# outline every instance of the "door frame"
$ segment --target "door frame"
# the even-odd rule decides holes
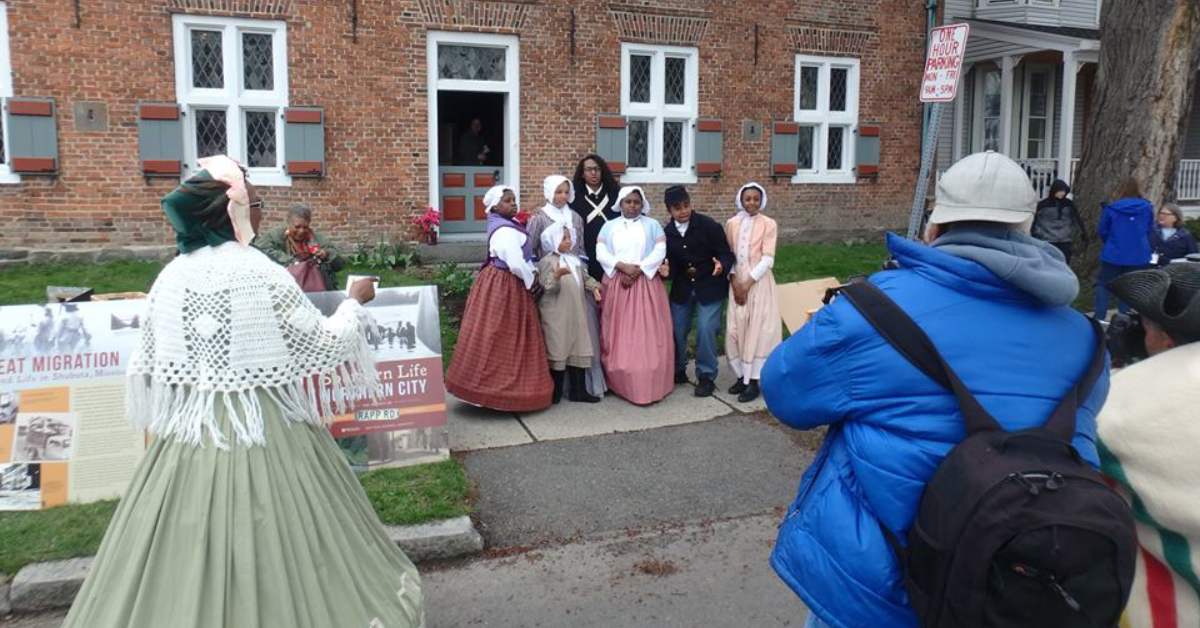
[[[520,121],[519,38],[515,36],[484,33],[432,31],[427,31],[427,74],[429,182],[428,200],[430,205],[441,209],[439,195],[439,169],[438,124],[439,90],[499,93],[506,94],[505,105],[505,160],[501,167],[506,180],[502,182],[518,190],[520,179]],[[488,81],[439,78],[437,64],[437,48],[439,44],[457,44],[506,48],[505,81]]]

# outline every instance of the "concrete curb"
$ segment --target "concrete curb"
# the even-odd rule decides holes
[[[21,569],[10,582],[0,581],[0,618],[13,613],[34,613],[70,607],[92,565],[93,557],[30,564]],[[385,526],[389,536],[413,562],[454,558],[482,552],[484,542],[468,516],[411,526]]]

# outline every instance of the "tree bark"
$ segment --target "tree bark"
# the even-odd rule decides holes
[[[1197,67],[1200,62],[1200,0],[1110,0],[1103,3],[1101,21],[1101,48],[1093,101],[1083,145],[1080,168],[1073,185],[1075,201],[1090,228],[1096,229],[1103,204],[1110,201],[1123,180],[1131,176],[1140,183],[1143,196],[1157,206],[1174,199],[1176,173],[1181,156],[1193,97]],[[1102,243],[1094,236],[1090,247],[1075,257],[1076,272],[1084,281],[1094,276]]]

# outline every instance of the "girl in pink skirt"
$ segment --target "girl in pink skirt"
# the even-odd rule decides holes
[[[778,229],[774,220],[762,214],[768,204],[765,189],[757,183],[748,183],[738,190],[736,202],[739,212],[726,223],[725,230],[728,243],[737,258],[732,275],[726,318],[726,355],[738,381],[729,389],[729,393],[738,395],[738,400],[744,403],[755,399],[760,395],[759,375],[766,359],[782,339],[782,329],[772,270],[775,255]]]
[[[601,322],[601,351],[605,374],[610,390],[634,404],[647,405],[665,398],[674,388],[674,346],[672,325],[666,293],[658,271],[666,255],[665,234],[660,224],[644,215],[651,209],[640,187],[626,186],[619,191],[616,204],[622,216],[606,223],[599,233],[596,256],[604,271]]]

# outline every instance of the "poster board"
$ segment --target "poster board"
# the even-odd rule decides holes
[[[843,283],[832,277],[826,277],[812,280],[776,285],[776,294],[779,305],[780,314],[790,334],[795,334],[809,320],[810,316],[823,306],[823,300],[827,289],[839,287]]]
[[[125,408],[124,372],[138,340],[144,315],[145,300],[132,300],[0,307],[0,510],[31,510],[119,497],[123,493],[146,448],[146,437],[128,424]]]

